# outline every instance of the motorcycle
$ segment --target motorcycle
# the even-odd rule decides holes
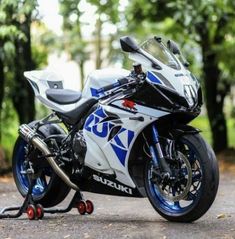
[[[52,207],[60,203],[68,194],[71,189],[106,194],[133,197],[147,197],[155,210],[168,221],[189,222],[196,220],[206,213],[215,199],[218,187],[219,177],[218,165],[213,150],[200,135],[200,131],[187,124],[199,115],[202,104],[202,94],[200,84],[196,77],[188,69],[188,63],[183,56],[176,43],[170,40],[165,44],[161,37],[150,38],[139,46],[132,37],[125,36],[120,39],[121,49],[129,54],[129,58],[135,62],[131,71],[111,69],[96,70],[89,75],[82,92],[65,89],[63,80],[46,71],[31,71],[23,73],[34,90],[36,98],[53,112],[45,118],[19,126],[19,136],[15,144],[12,163],[14,179],[19,192],[25,197],[29,189],[29,181],[28,172],[32,174],[35,182],[31,191],[33,200],[46,208]]]

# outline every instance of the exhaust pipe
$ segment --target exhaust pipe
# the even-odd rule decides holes
[[[27,142],[32,144],[43,153],[46,157],[45,157],[52,168],[55,172],[68,186],[77,191],[79,190],[78,186],[71,182],[71,181],[67,175],[64,172],[57,164],[55,161],[54,157],[50,156],[46,156],[49,155],[51,155],[51,153],[47,146],[44,142],[28,125],[24,124],[19,127],[19,133],[22,138]]]

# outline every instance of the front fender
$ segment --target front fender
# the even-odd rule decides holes
[[[186,125],[182,125],[178,124],[180,125],[176,125],[174,128],[170,129],[170,133],[174,136],[174,138],[182,137],[181,136],[189,134],[196,134],[201,132],[202,131],[198,129],[193,127],[194,126]]]

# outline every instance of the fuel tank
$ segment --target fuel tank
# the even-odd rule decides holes
[[[114,83],[117,79],[127,76],[130,74],[130,71],[123,69],[109,68],[105,68],[107,69],[96,70],[91,73],[86,80],[84,88],[82,92],[82,97],[85,98],[97,97],[95,94],[95,90],[107,85]]]

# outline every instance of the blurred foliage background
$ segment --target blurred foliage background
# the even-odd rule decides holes
[[[54,54],[66,54],[69,60],[75,62],[79,70],[77,78],[82,89],[87,75],[93,69],[111,66],[130,69],[132,63],[120,49],[119,42],[119,36],[130,35],[135,37],[139,43],[155,35],[162,36],[167,39],[175,39],[190,63],[190,68],[200,80],[203,87],[205,103],[202,114],[191,124],[203,130],[202,134],[213,146],[216,152],[223,152],[230,148],[235,147],[235,78],[235,63],[234,59],[235,53],[235,0],[199,0],[195,1],[183,0],[134,0],[130,1],[124,0],[55,0],[59,6],[59,13],[62,17],[61,34],[57,34],[46,25],[42,20],[39,9],[40,0],[0,0],[0,160],[9,163],[17,133],[18,124],[29,122],[48,113],[47,109],[34,101],[34,95],[29,85],[23,75],[24,71],[43,68],[47,66],[49,57]],[[5,163],[1,163],[0,168],[5,167]],[[87,11],[93,14],[87,15]]]

